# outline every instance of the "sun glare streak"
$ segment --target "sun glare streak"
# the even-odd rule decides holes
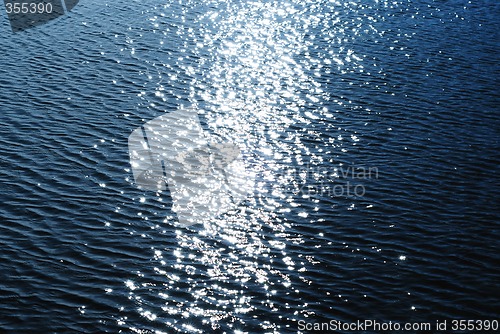
[[[158,294],[164,304],[160,312],[138,308],[141,315],[150,321],[161,322],[162,312],[179,320],[166,322],[172,329],[195,333],[208,324],[213,329],[250,325],[241,315],[255,312],[275,312],[279,308],[291,321],[309,313],[297,300],[301,292],[294,282],[309,282],[300,275],[307,271],[308,263],[318,263],[313,256],[300,257],[287,253],[289,243],[303,243],[302,237],[290,234],[289,216],[293,212],[300,219],[313,222],[308,211],[300,208],[309,197],[297,198],[298,181],[307,177],[300,172],[300,167],[322,165],[324,152],[347,150],[345,136],[356,143],[361,138],[344,130],[335,122],[337,109],[352,103],[343,96],[337,96],[328,91],[324,74],[358,72],[365,71],[365,57],[350,49],[349,42],[368,28],[363,22],[352,21],[344,15],[347,10],[359,10],[363,5],[337,2],[234,2],[229,0],[224,4],[209,1],[194,21],[196,28],[172,27],[162,24],[163,15],[155,13],[153,29],[161,38],[160,46],[163,51],[166,35],[174,33],[183,38],[184,43],[180,48],[188,53],[175,57],[168,48],[164,54],[171,62],[144,60],[158,72],[158,79],[149,73],[147,85],[152,84],[153,96],[142,94],[146,107],[156,109],[148,99],[166,102],[169,97],[188,98],[191,105],[198,110],[214,141],[228,140],[238,145],[249,170],[257,176],[253,193],[236,209],[205,225],[175,231],[178,248],[172,249],[153,249],[154,272],[165,280]],[[340,135],[325,139],[313,131],[304,131],[319,122]],[[269,319],[257,318],[256,322],[261,330],[279,331],[279,325]],[[320,53],[314,48],[317,38],[329,45],[329,53]],[[170,89],[180,82],[189,83],[189,89],[183,93]],[[141,287],[129,280],[127,284],[132,296],[138,293]],[[279,307],[276,299],[280,293],[291,302]],[[181,11],[183,23],[190,8],[187,4]],[[175,217],[166,217],[165,222],[174,224]],[[170,5],[164,5],[160,10],[167,14]],[[311,142],[320,142],[321,148],[311,146]],[[314,172],[316,178],[325,177]],[[370,16],[366,21],[375,23]]]

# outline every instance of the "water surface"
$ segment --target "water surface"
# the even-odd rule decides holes
[[[0,329],[9,333],[38,331],[48,333],[92,332],[185,333],[223,332],[274,333],[298,332],[298,321],[318,322],[336,320],[347,322],[363,319],[406,322],[434,322],[439,319],[498,319],[499,300],[498,237],[499,93],[499,5],[495,0],[465,1],[205,1],[116,1],[108,4],[84,0],[67,15],[35,29],[13,34],[3,11],[0,28]],[[139,190],[133,182],[126,140],[135,128],[180,106],[198,108],[203,126],[212,136],[239,144],[247,165],[257,176],[255,189],[239,207],[208,224],[178,227],[169,194]]]

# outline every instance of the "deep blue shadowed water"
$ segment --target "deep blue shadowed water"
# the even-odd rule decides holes
[[[383,322],[432,322],[448,319],[499,319],[499,238],[500,24],[500,4],[494,0],[465,1],[451,0],[348,1],[113,1],[81,0],[70,14],[31,30],[13,34],[3,7],[0,24],[0,333],[210,333],[298,333],[299,323],[373,319]],[[126,139],[136,127],[179,106],[195,106],[206,130],[216,137],[231,139],[242,147],[248,167],[258,175],[255,190],[239,207],[208,224],[179,228],[169,195],[139,190],[134,184]]]

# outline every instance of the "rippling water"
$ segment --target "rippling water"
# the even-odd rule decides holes
[[[188,333],[222,332],[275,333],[297,332],[299,321],[321,322],[333,319],[347,322],[362,319],[408,322],[434,322],[439,319],[498,319],[499,299],[498,241],[499,215],[499,99],[500,5],[495,0],[463,1],[230,1],[117,1],[110,3],[82,0],[69,15],[23,33],[13,34],[2,11],[0,49],[0,330],[11,333],[31,332]],[[254,191],[234,210],[207,224],[177,227],[169,194],[142,191],[134,185],[126,141],[132,131],[149,120],[182,106],[198,108],[204,129],[213,136],[239,144],[248,168],[257,176]]]

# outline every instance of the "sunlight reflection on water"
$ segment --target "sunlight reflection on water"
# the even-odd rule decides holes
[[[285,215],[302,204],[289,188],[299,187],[292,175],[300,166],[322,164],[324,155],[344,145],[341,136],[334,140],[320,138],[318,133],[305,133],[302,126],[321,121],[338,133],[343,129],[330,123],[335,119],[334,112],[324,105],[328,101],[341,105],[346,102],[334,99],[324,89],[323,76],[334,71],[363,71],[363,58],[342,45],[347,40],[337,7],[340,2],[330,2],[327,6],[298,2],[252,3],[229,3],[227,7],[213,4],[218,9],[205,11],[194,19],[196,28],[189,27],[188,21],[194,18],[182,7],[182,20],[186,25],[163,31],[170,7],[166,5],[150,19],[157,34],[161,36],[161,49],[170,34],[178,34],[185,42],[184,47],[195,49],[187,55],[178,57],[174,67],[166,63],[146,62],[152,64],[159,77],[148,74],[148,80],[155,83],[153,101],[167,101],[167,95],[182,97],[167,87],[189,82],[189,100],[194,108],[205,111],[200,115],[213,136],[234,142],[241,148],[248,168],[258,175],[254,194],[236,210],[193,230],[176,230],[178,247],[174,250],[156,248],[152,261],[158,274],[166,277],[158,294],[164,301],[164,305],[138,309],[150,321],[163,321],[176,330],[201,333],[207,324],[212,328],[233,328],[234,324],[248,326],[245,314],[253,313],[254,328],[279,331],[281,326],[259,314],[287,309],[291,321],[308,314],[306,305],[298,302],[299,289],[294,287],[291,276],[300,278],[300,273],[307,270],[308,262],[315,263],[314,257],[288,256],[287,243],[302,244],[301,237],[289,233],[290,224]],[[319,53],[313,56],[316,37],[323,43],[337,44],[328,55]],[[137,298],[139,288],[128,280],[131,298]],[[145,92],[143,96],[149,107],[157,108]],[[284,305],[276,299],[277,289],[287,301]],[[307,141],[317,140],[316,150],[312,151]],[[185,291],[181,298],[172,297],[172,292]],[[167,217],[166,222],[174,223],[175,217]],[[301,212],[297,215],[303,219],[308,217]],[[357,137],[353,134],[344,133],[348,137]],[[154,283],[141,283],[144,287]]]
[[[380,0],[329,1],[325,0],[298,1],[172,0],[115,1],[112,5],[95,0],[82,2],[70,15],[25,33],[12,34],[4,19],[0,76],[1,123],[1,233],[0,326],[6,332],[127,332],[149,333],[182,332],[296,332],[299,320],[354,320],[365,317],[398,321],[486,317],[497,317],[498,302],[494,292],[498,279],[492,246],[498,243],[493,232],[498,216],[494,211],[499,192],[491,178],[498,165],[498,88],[493,74],[498,66],[498,1]],[[138,189],[128,155],[127,137],[142,124],[183,107],[196,107],[203,133],[211,133],[217,143],[229,141],[242,148],[246,171],[257,174],[253,193],[218,218],[186,228],[179,226],[170,189],[160,192]],[[363,196],[344,196],[342,185],[361,182]],[[381,179],[351,175],[361,167],[380,172]],[[178,157],[184,162],[194,160],[199,152]],[[200,175],[195,167],[188,173]]]

